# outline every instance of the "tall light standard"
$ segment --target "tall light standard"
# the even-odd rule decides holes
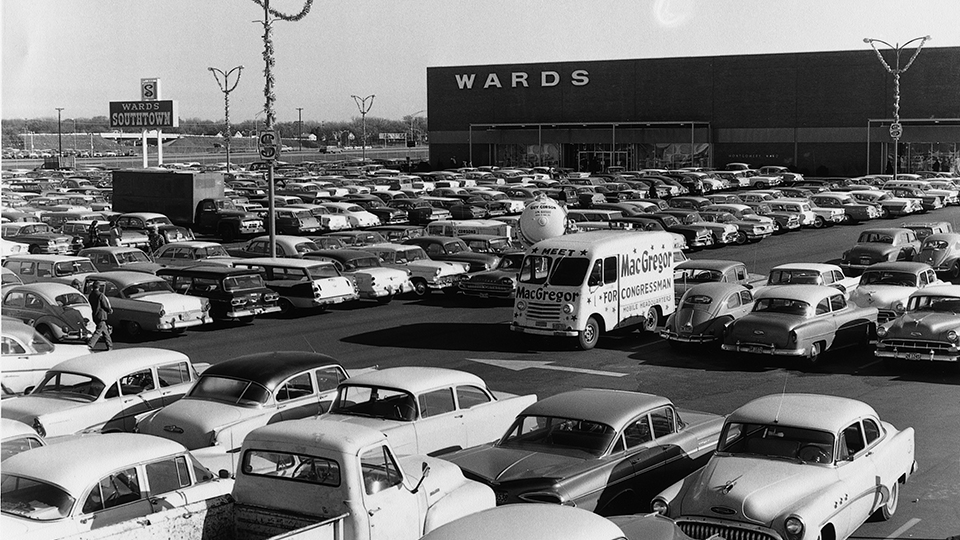
[[[363,132],[362,141],[362,160],[365,161],[366,133],[365,120],[365,116],[372,107],[375,95],[370,95],[364,98],[354,95],[350,96],[354,99],[359,109],[362,116],[362,128]],[[367,100],[370,100],[369,105],[367,104]]]
[[[900,138],[902,134],[902,125],[900,124],[899,109],[900,93],[899,89],[900,75],[908,70],[919,54],[924,42],[933,39],[929,35],[912,39],[902,45],[893,45],[881,40],[870,38],[864,38],[864,42],[871,45],[884,68],[894,75],[894,122],[890,127],[890,134],[894,141],[894,151],[893,178],[896,179],[899,165],[898,147]],[[891,68],[884,59],[875,43],[880,43],[887,46],[895,51],[895,68]],[[917,41],[921,41],[913,55],[904,67],[900,69],[900,56],[903,49]]]
[[[237,87],[244,66],[240,65],[233,68],[226,72],[217,68],[207,67],[213,74],[220,90],[224,93],[225,111],[225,124],[224,141],[226,152],[226,173],[230,174],[231,158],[230,151],[231,129],[229,117],[229,94]],[[232,85],[229,82],[229,78],[234,72],[238,73]]]
[[[75,154],[79,154],[77,139],[77,123],[75,117],[73,120],[72,118],[73,126],[74,141],[73,148]]]
[[[302,152],[302,113],[303,107],[297,107],[296,109],[298,112],[298,133],[299,151]]]
[[[56,107],[58,115],[58,165],[62,165],[63,151],[62,144],[61,121],[61,112],[64,108],[60,107]]]
[[[416,116],[422,113],[426,112],[426,110],[420,110],[410,115],[410,129],[411,137],[414,141],[415,146],[417,141],[416,136],[414,129],[414,121]]]

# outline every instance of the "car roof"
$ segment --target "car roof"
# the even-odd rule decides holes
[[[522,411],[520,415],[539,415],[581,419],[603,423],[612,427],[618,431],[641,411],[672,404],[667,398],[651,394],[622,390],[588,388],[564,392],[539,400]]]
[[[424,536],[424,540],[483,540],[491,538],[522,538],[528,540],[551,540],[559,538],[583,538],[604,539],[625,538],[625,534],[618,525],[608,519],[587,510],[560,505],[529,503],[498,506],[470,514],[435,529]]]
[[[36,331],[33,326],[28,325],[19,320],[7,317],[4,317],[2,324],[2,335],[14,337],[20,341],[27,343],[31,342]]]
[[[821,272],[837,270],[841,270],[840,267],[832,264],[824,263],[788,263],[784,264],[778,265],[771,269],[771,271],[778,270],[815,270]]]
[[[171,440],[144,434],[128,433],[107,433],[75,438],[37,448],[11,457],[3,462],[3,473],[45,480],[61,487],[75,497],[79,497],[88,488],[110,473],[137,463],[154,460],[187,451],[181,444]]]
[[[135,370],[145,369],[155,365],[177,362],[190,361],[186,355],[180,352],[166,349],[147,347],[134,347],[87,354],[63,361],[51,367],[49,371],[61,371],[86,374],[95,376],[106,384],[110,384],[120,377],[126,375]]]
[[[3,259],[8,260],[46,261],[58,262],[71,261],[81,261],[88,260],[88,257],[68,255],[44,254],[16,254],[7,256]]]
[[[29,284],[15,285],[4,290],[4,296],[12,291],[28,291],[39,295],[48,299],[54,298],[57,296],[68,293],[73,293],[83,295],[80,291],[73,287],[63,283],[53,282],[35,282]]]
[[[676,266],[676,269],[724,269],[741,266],[745,266],[745,263],[739,261],[729,260],[704,259],[695,260],[691,259],[682,262]]]
[[[697,294],[709,296],[715,301],[722,299],[734,291],[738,292],[749,289],[741,284],[724,282],[710,282],[697,284],[688,289],[687,294]]]
[[[21,421],[8,418],[0,418],[0,432],[4,441],[12,439],[16,439],[25,436],[30,436],[39,437],[34,429],[29,425]],[[7,324],[5,320],[4,327]]]
[[[920,296],[939,296],[955,298],[960,298],[960,285],[945,284],[947,285],[938,285],[925,287],[916,291],[910,295],[911,297]]]
[[[334,365],[340,366],[339,362],[330,356],[318,353],[299,351],[272,351],[274,352],[258,353],[237,357],[212,365],[203,372],[203,377],[212,376],[222,376],[256,382],[272,391],[275,387],[288,378],[299,373],[313,368]]]
[[[836,434],[857,418],[878,416],[874,409],[865,403],[844,397],[815,394],[788,394],[771,395],[759,398],[747,403],[736,410],[728,417],[727,422],[770,424],[775,423],[785,426],[824,430]]]
[[[86,278],[89,280],[102,280],[111,281],[124,286],[132,284],[161,281],[163,280],[157,276],[150,273],[125,270],[112,270],[110,271],[91,274]]]
[[[886,262],[875,263],[864,269],[864,272],[873,271],[882,271],[887,270],[907,272],[917,273],[931,269],[931,266],[925,263],[906,261],[890,261]]]
[[[167,216],[161,213],[145,212],[130,212],[128,213],[123,213],[118,217],[134,217],[147,220],[151,219],[160,218],[167,218]]]
[[[308,268],[315,267],[319,265],[333,265],[333,262],[317,259],[281,258],[257,257],[259,258],[250,258],[234,261],[234,266],[251,265],[255,266],[260,265],[274,267],[287,267]]]
[[[420,393],[442,387],[448,387],[456,385],[471,385],[486,388],[484,381],[476,375],[468,372],[443,368],[425,367],[396,367],[377,370],[365,373],[350,378],[342,384],[365,385],[394,388],[408,391],[416,395]]]
[[[865,233],[885,233],[889,234],[894,235],[901,233],[906,232],[914,233],[915,231],[905,228],[895,228],[889,227],[887,228],[869,228],[865,229],[860,232],[861,235]]]
[[[789,285],[778,285],[766,287],[759,289],[755,296],[756,299],[767,298],[780,298],[798,300],[815,305],[825,298],[844,294],[839,289],[827,286],[802,284],[791,284]]]
[[[231,267],[216,265],[207,265],[200,264],[184,267],[165,267],[158,270],[156,275],[161,276],[165,274],[170,275],[197,277],[205,277],[213,275],[220,277],[224,277],[234,275],[245,275],[257,273],[256,269],[247,268]]]
[[[365,259],[373,257],[377,257],[368,251],[356,249],[320,249],[322,250],[313,251],[303,254],[304,258],[324,257],[334,259],[341,261],[345,261],[357,259]]]
[[[85,248],[80,251],[78,255],[85,256],[79,254],[88,253],[111,253],[135,251],[144,252],[140,249],[132,246],[97,246],[93,247]]]
[[[928,235],[924,238],[924,242],[925,242],[931,239],[938,240],[944,240],[950,242],[960,241],[960,233],[954,232],[948,233],[936,233]]]
[[[304,447],[307,454],[325,455],[321,453],[317,454],[314,449],[330,450],[356,456],[362,448],[386,441],[386,436],[381,431],[354,423],[331,421],[315,417],[274,423],[254,430],[247,434],[243,442],[245,447],[254,447],[265,450],[275,450],[289,452],[291,447]]]

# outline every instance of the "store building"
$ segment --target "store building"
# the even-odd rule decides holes
[[[894,116],[894,76],[885,69],[870,46],[862,50],[833,52],[443,67],[427,69],[430,153],[431,166],[438,168],[469,165],[528,166],[558,166],[584,171],[600,171],[616,164],[629,170],[691,166],[722,167],[729,162],[745,162],[755,166],[782,165],[810,176],[850,176],[884,172],[892,167],[894,150],[890,129]],[[927,47],[900,79],[900,119],[902,131],[898,153],[902,172],[960,166],[960,48]],[[890,66],[895,66],[894,51],[880,49]],[[902,51],[900,67],[906,66],[913,49]]]

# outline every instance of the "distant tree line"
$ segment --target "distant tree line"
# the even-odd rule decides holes
[[[302,131],[297,121],[277,122],[275,127],[284,139],[296,139],[301,133],[304,140],[314,134],[319,144],[351,146],[360,145],[363,133],[362,118],[357,117],[349,121],[323,122],[303,120]],[[368,146],[379,144],[379,133],[405,133],[419,142],[425,141],[427,129],[427,120],[424,116],[404,117],[401,121],[369,116],[366,120],[366,138]],[[2,123],[2,147],[7,148],[23,148],[23,134],[28,133],[58,133],[57,118],[29,119],[4,119]],[[105,115],[91,118],[61,119],[60,134],[112,132],[108,119]],[[163,132],[214,136],[222,133],[225,127],[223,120],[214,121],[197,118],[181,118],[178,128],[165,129]],[[258,120],[231,121],[231,132],[247,136],[255,135],[258,129],[263,129],[263,122]]]

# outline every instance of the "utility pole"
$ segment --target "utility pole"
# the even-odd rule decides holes
[[[61,113],[64,108],[62,107],[56,107],[58,115],[58,168],[62,166],[63,152],[62,142],[61,125]]]
[[[302,113],[303,107],[297,107],[296,109],[298,112],[298,141],[299,151],[302,152]]]
[[[219,87],[224,96],[225,110],[225,120],[224,143],[226,151],[226,173],[229,174],[231,165],[230,143],[231,139],[231,127],[229,117],[229,94],[235,89],[239,82],[244,66],[240,65],[233,68],[226,72],[222,70],[212,67],[208,67],[208,70],[212,72]],[[229,82],[229,78],[236,70],[237,76],[232,85]],[[221,76],[223,80],[221,83]]]
[[[350,96],[354,99],[359,109],[362,116],[362,159],[365,163],[366,132],[365,116],[372,107],[375,95],[370,95],[364,98],[354,95]],[[368,105],[366,100],[370,100]]]

